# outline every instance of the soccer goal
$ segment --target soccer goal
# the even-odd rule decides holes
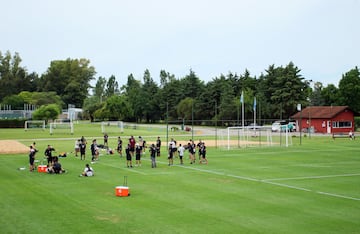
[[[25,131],[32,130],[40,130],[44,131],[45,129],[45,120],[27,120],[29,121],[25,121],[24,127]]]
[[[265,127],[259,126],[255,128],[249,127],[228,127],[227,129],[223,129],[220,134],[221,138],[220,143],[224,148],[228,149],[237,148],[253,147],[276,146],[287,146],[292,145],[292,140],[291,135],[288,131],[284,132],[272,132],[270,127]]]
[[[124,125],[123,121],[104,121],[102,122],[101,123],[101,133],[123,133],[124,131]]]
[[[50,135],[51,135],[55,133],[70,133],[72,135],[74,132],[74,127],[73,122],[52,122],[54,123],[50,123]]]

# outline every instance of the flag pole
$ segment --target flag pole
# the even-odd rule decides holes
[[[254,132],[256,135],[256,104],[257,106],[256,100],[256,96],[254,96],[254,102],[253,106],[254,114]]]
[[[242,111],[242,135],[244,138],[244,94],[242,90],[241,97]]]

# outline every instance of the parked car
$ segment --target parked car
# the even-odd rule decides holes
[[[294,126],[290,123],[286,123],[288,124],[281,125],[281,132],[287,132],[285,131],[292,132],[294,131]]]
[[[286,121],[282,120],[277,120],[279,121],[276,121],[273,123],[271,128],[272,132],[277,132],[281,131],[282,126],[281,128],[281,126],[286,124]]]
[[[257,130],[261,128],[261,126],[256,123],[250,123],[248,127],[247,125],[247,128],[252,129],[256,129]]]
[[[279,122],[275,122],[273,123],[271,128],[272,132],[276,132],[280,131],[281,127],[281,124]]]
[[[290,124],[292,125],[292,132],[296,132],[297,130],[297,125],[295,121],[291,121],[287,124],[291,125]]]
[[[284,131],[292,132],[296,131],[296,122],[290,121],[292,122],[288,122],[284,120],[277,120],[279,121],[275,121],[272,125],[272,132],[286,132]]]

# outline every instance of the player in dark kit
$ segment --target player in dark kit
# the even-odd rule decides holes
[[[53,162],[52,151],[56,151],[55,150],[52,146],[51,148],[51,145],[47,145],[49,146],[45,149],[44,155],[45,155],[47,159],[47,164],[48,162],[47,166],[49,167],[52,166]]]
[[[202,142],[201,146],[200,144],[200,149],[199,149],[201,157],[201,160],[198,162],[201,164],[203,163],[208,164],[208,161],[206,157],[206,149],[205,142]]]
[[[95,138],[92,142],[91,146],[90,146],[92,157],[92,161],[94,162],[97,158],[97,152],[98,154],[97,149],[97,143]]]
[[[37,151],[38,152],[34,146],[32,145],[30,145],[29,158],[29,165],[30,163],[29,169],[31,172],[34,171],[35,167],[34,163],[35,159],[35,155]]]
[[[130,149],[130,144],[128,144],[126,149],[125,151],[126,153],[127,167],[131,167],[132,169],[132,157]]]
[[[137,143],[136,142],[135,152],[136,162],[136,166],[141,166],[141,161],[142,147]]]
[[[156,149],[157,157],[160,157],[161,141],[159,135],[156,142]]]
[[[79,145],[80,151],[80,155],[82,161],[84,159],[85,161],[86,146],[86,141],[82,140],[81,140]]]
[[[174,153],[173,148],[171,143],[168,150],[168,159],[169,161],[168,166],[174,165],[173,164],[173,157]]]
[[[104,146],[107,150],[108,146],[108,134],[106,133],[104,133],[104,139],[103,137],[104,141]]]
[[[189,152],[190,164],[196,163],[195,162],[195,158],[193,144],[192,145],[189,141],[187,148],[188,152]]]
[[[122,156],[122,144],[123,142],[120,136],[119,135],[118,140],[117,150],[120,155],[121,158]]]
[[[155,145],[153,144],[152,144],[149,150],[150,151],[150,155],[152,164],[152,168],[156,168],[156,155],[155,157],[157,150],[157,149]]]

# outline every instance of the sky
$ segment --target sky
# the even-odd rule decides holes
[[[107,78],[114,74],[120,86],[126,84],[128,75],[132,73],[137,80],[143,80],[144,71],[148,69],[154,81],[159,84],[159,74],[161,70],[174,74],[176,78],[183,78],[193,70],[198,77],[206,83],[223,74],[233,73],[244,74],[246,68],[254,76],[259,77],[270,65],[285,66],[292,61],[301,71],[300,73],[304,79],[337,86],[343,74],[360,65],[360,0],[169,0],[25,0],[0,0],[1,11],[0,30],[0,52],[10,51],[13,56],[17,51],[22,59],[21,67],[26,67],[28,72],[45,73],[53,60],[77,59],[84,58],[88,59],[97,72],[96,79],[100,76]]]

